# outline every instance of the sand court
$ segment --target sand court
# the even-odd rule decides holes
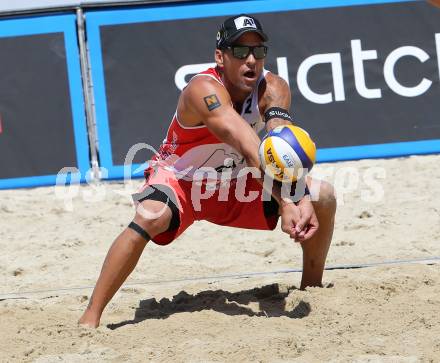
[[[76,322],[87,303],[106,252],[113,239],[132,218],[134,211],[129,198],[120,194],[124,188],[121,183],[102,184],[106,196],[99,201],[96,186],[81,186],[68,205],[55,194],[54,187],[0,191],[0,269],[2,285],[0,291],[0,361],[59,362],[109,361],[200,362],[228,361],[303,362],[437,362],[440,356],[440,267],[440,186],[439,155],[431,155],[385,160],[369,160],[317,165],[314,174],[323,176],[337,187],[339,203],[334,236],[327,263],[332,269],[324,273],[325,288],[299,289],[302,250],[278,229],[272,233],[220,227],[204,222],[195,223],[175,242],[165,248],[149,243],[134,272],[109,305],[97,331],[77,327]]]

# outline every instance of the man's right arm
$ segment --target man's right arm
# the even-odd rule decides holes
[[[206,125],[213,134],[221,141],[230,145],[240,153],[245,159],[248,166],[258,168],[261,170],[258,152],[260,141],[259,137],[250,126],[233,108],[230,97],[227,91],[217,82],[213,80],[200,78],[194,79],[181,95],[178,108],[178,115],[181,122],[189,123],[195,125],[201,122]],[[311,230],[309,225],[302,226],[303,222],[299,208],[292,203],[286,203],[281,197],[281,188],[275,186],[269,191],[276,200],[280,206],[281,218],[281,229],[292,238],[296,239],[300,236],[300,240],[309,238],[314,234],[316,223]],[[260,177],[259,181],[263,186],[263,179]]]
[[[198,77],[192,81],[182,94],[179,102],[178,111],[179,120],[197,124],[203,123],[221,141],[232,146],[235,149],[244,157],[248,166],[259,168],[260,164],[258,154],[260,139],[250,126],[233,108],[230,97],[226,89],[217,82],[207,77]]]

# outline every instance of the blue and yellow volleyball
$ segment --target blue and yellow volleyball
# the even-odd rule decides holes
[[[263,139],[259,148],[259,155],[262,168],[275,180],[292,182],[306,175],[312,168],[316,159],[316,147],[308,132],[298,126],[288,125],[279,126],[270,131]]]

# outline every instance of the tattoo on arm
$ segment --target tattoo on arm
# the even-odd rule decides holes
[[[272,76],[264,91],[263,98],[262,96],[263,106],[259,108],[264,110],[263,119],[266,123],[266,130],[269,131],[278,126],[292,124],[292,118],[286,116],[289,114],[289,110],[291,102],[291,95],[289,86],[284,80],[277,76]],[[274,110],[283,110],[282,114],[272,113],[270,112]],[[284,115],[284,113],[288,114]]]
[[[221,106],[221,104],[216,94],[214,94],[204,97],[204,100],[207,107],[209,111],[211,111]]]
[[[267,83],[262,96],[263,105],[262,109],[267,110],[273,107],[280,107],[284,109],[289,110],[291,102],[291,94],[289,86],[286,81],[285,81],[278,76],[272,75]]]

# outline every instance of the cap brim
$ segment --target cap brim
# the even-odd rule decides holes
[[[250,28],[245,28],[236,33],[236,34],[228,39],[227,43],[230,45],[231,45],[241,36],[245,33],[250,32],[254,32],[258,34],[262,38],[264,42],[268,41],[268,38],[266,34],[262,31],[258,29]]]

